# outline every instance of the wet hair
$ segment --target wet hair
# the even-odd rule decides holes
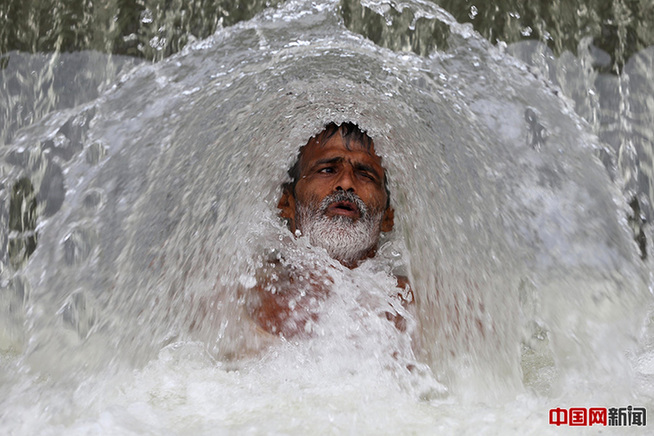
[[[296,184],[300,178],[301,174],[300,164],[302,149],[312,143],[320,145],[325,143],[333,136],[337,133],[340,133],[343,139],[345,147],[348,151],[351,150],[351,145],[353,141],[362,146],[366,151],[370,152],[373,147],[373,140],[355,124],[350,122],[345,122],[339,125],[332,122],[325,126],[324,130],[318,134],[310,138],[306,145],[301,148],[295,162],[288,171],[291,181],[283,185],[283,189],[294,193]],[[388,188],[388,180],[385,168],[383,178],[383,183],[387,196],[387,202],[386,207],[390,207],[390,192]]]

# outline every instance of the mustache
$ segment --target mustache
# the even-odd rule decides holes
[[[326,196],[322,201],[319,209],[320,213],[324,214],[327,210],[330,205],[334,203],[348,201],[354,203],[357,207],[360,213],[361,218],[364,218],[368,214],[368,209],[366,205],[363,201],[358,195],[353,192],[349,191],[338,191],[333,194]]]

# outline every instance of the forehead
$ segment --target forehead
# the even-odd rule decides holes
[[[367,146],[357,139],[351,138],[343,138],[339,132],[326,139],[314,138],[300,150],[300,163],[303,170],[317,161],[338,157],[342,157],[351,160],[376,166],[383,170],[382,163],[382,158],[376,154],[372,140]]]

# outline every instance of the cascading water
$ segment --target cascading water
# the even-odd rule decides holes
[[[394,18],[412,16],[413,37],[382,48],[352,31],[346,3],[290,1],[191,44],[159,63],[132,66],[133,61],[104,58],[112,68],[92,77],[99,93],[70,98],[31,125],[9,110],[3,130],[2,197],[3,242],[0,335],[0,425],[7,434],[82,434],[351,433],[540,434],[562,430],[548,423],[548,410],[555,407],[636,406],[652,408],[652,334],[645,328],[650,304],[651,260],[643,259],[626,220],[630,209],[620,183],[631,164],[621,158],[622,175],[608,172],[597,156],[610,160],[616,154],[598,128],[579,117],[553,84],[516,59],[522,46],[495,47],[435,5],[418,1],[364,3],[393,32]],[[281,186],[300,146],[327,122],[355,121],[372,136],[387,170],[397,223],[375,259],[350,272],[291,234],[276,215]],[[333,290],[310,339],[283,341],[260,334],[245,314],[249,291],[269,258],[280,259],[299,280],[315,280],[311,273],[321,271]],[[393,274],[408,274],[416,296],[416,314],[405,313],[409,331],[400,332],[382,316],[395,289]],[[8,68],[21,69],[11,62],[38,63],[36,58],[11,54]],[[102,55],[82,52],[80,65]],[[601,111],[588,97],[589,114]]]

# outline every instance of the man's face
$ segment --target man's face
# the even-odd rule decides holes
[[[320,145],[314,140],[302,148],[299,161],[300,175],[293,192],[285,192],[280,202],[281,216],[289,219],[289,223],[292,231],[300,230],[303,235],[307,236],[312,244],[323,247],[336,259],[349,266],[353,266],[360,260],[374,255],[381,231],[391,231],[393,224],[393,209],[386,207],[388,199],[385,187],[384,170],[373,146],[368,149],[353,139],[347,148],[340,132],[336,133]]]

